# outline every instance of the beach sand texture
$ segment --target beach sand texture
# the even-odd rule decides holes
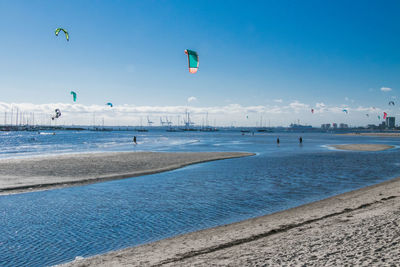
[[[360,151],[380,151],[387,150],[395,147],[391,145],[377,144],[343,144],[341,145],[331,145],[331,147],[333,147],[337,149],[345,150]]]
[[[98,182],[125,178],[171,170],[192,164],[216,160],[240,157],[254,155],[253,153],[228,152],[165,153],[157,152],[115,152],[111,153],[97,153],[75,154],[41,157],[14,159],[0,159],[0,193],[5,194],[60,187],[86,184]]]
[[[347,266],[396,266],[400,261],[400,177],[393,180],[336,196],[316,202],[273,214],[232,224],[204,230],[163,240],[156,242],[75,261],[61,266],[282,266]]]

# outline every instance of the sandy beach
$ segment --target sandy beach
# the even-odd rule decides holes
[[[310,266],[368,266],[396,266],[400,261],[400,177],[380,184],[339,195],[323,200],[269,215],[232,224],[204,230],[179,236],[140,246],[96,256],[91,258],[76,260],[61,266],[281,266],[300,266],[306,264]]]
[[[175,169],[192,164],[210,161],[254,155],[253,153],[231,152],[162,153],[160,152],[116,152],[112,153],[98,153],[76,154],[16,159],[0,159],[0,194],[6,194],[54,188],[87,184],[105,181],[132,177],[166,171]]]
[[[396,133],[392,132],[388,133],[382,132],[372,132],[370,133],[353,133],[337,134],[339,135],[356,136],[365,136],[382,137],[400,137],[400,133]]]
[[[391,145],[377,144],[345,144],[341,145],[331,145],[331,147],[342,150],[361,151],[384,151],[395,147]]]

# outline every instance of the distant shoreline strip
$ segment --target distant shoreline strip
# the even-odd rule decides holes
[[[361,133],[353,132],[355,133],[348,133],[338,134],[336,135],[351,136],[363,136],[380,137],[400,137],[400,131],[399,133],[393,132],[389,133],[379,132]]]

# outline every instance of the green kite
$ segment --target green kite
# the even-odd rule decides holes
[[[72,91],[70,92],[73,97],[73,101],[76,102],[77,95],[76,92]]]
[[[69,40],[69,36],[68,31],[64,30],[66,29],[61,28],[57,28],[55,31],[55,35],[58,36],[59,32],[62,31],[65,33],[66,39],[68,42]]]

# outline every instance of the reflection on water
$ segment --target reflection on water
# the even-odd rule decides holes
[[[188,135],[182,134],[181,144],[178,137],[142,135],[143,145],[152,150],[167,151],[247,151],[258,152],[257,156],[212,162],[191,166],[170,172],[84,186],[0,197],[0,266],[39,266],[55,264],[72,260],[77,256],[88,256],[157,240],[179,234],[242,220],[274,212],[382,181],[400,174],[398,167],[400,151],[396,149],[380,152],[354,152],[329,150],[322,146],[327,144],[361,142],[359,139],[320,134],[303,134],[304,145],[298,146],[297,134],[280,134],[281,143],[279,147],[274,143],[276,135],[243,136],[233,133],[204,134],[199,133]],[[120,143],[119,139],[129,138],[125,136],[113,137],[103,137],[106,142]],[[92,145],[94,141],[87,136],[79,139]],[[388,138],[385,143],[398,145],[397,139]],[[379,142],[383,139],[365,138],[365,142]],[[71,141],[61,145],[71,148],[75,145]],[[46,151],[52,153],[55,149]]]

